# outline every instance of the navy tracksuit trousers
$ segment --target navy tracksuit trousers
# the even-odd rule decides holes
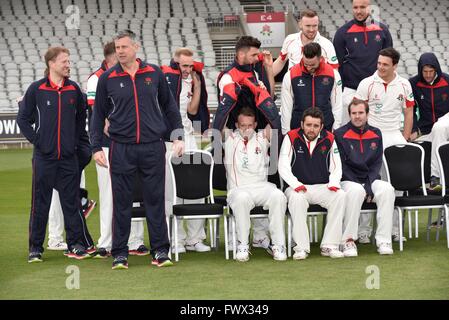
[[[29,248],[30,252],[44,252],[43,245],[45,237],[49,211],[52,195],[52,189],[56,189],[59,193],[60,200],[64,216],[64,224],[66,232],[66,239],[69,250],[76,244],[84,245],[83,237],[85,238],[83,230],[87,230],[84,218],[80,210],[79,193],[79,183],[78,160],[76,156],[65,159],[56,160],[50,159],[35,149],[33,155],[33,178],[31,208],[29,227]]]
[[[130,231],[132,215],[133,192],[137,171],[142,181],[142,192],[150,241],[151,250],[153,251],[160,249],[169,249],[168,229],[166,220],[165,207],[165,145],[162,139],[151,143],[131,144],[123,144],[112,141],[109,152],[111,180],[113,197],[113,211],[112,248],[111,252],[114,257],[121,256],[128,257],[128,242]]]

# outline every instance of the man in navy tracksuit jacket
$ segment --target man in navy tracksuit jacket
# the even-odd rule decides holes
[[[425,53],[421,55],[418,64],[418,74],[409,79],[413,90],[413,94],[415,98],[415,107],[413,131],[419,134],[418,141],[432,141],[431,166],[431,188],[436,189],[440,183],[440,174],[438,169],[437,152],[437,148],[440,144],[449,140],[449,74],[443,73],[437,58],[434,53]],[[419,120],[416,114],[419,113]]]
[[[391,243],[392,221],[395,195],[394,190],[390,183],[380,180],[379,172],[382,165],[383,146],[381,130],[367,124],[369,107],[367,102],[360,100],[353,100],[349,107],[350,121],[345,125],[335,131],[335,137],[340,153],[343,174],[341,185],[346,194],[346,208],[344,217],[342,242],[344,255],[349,257],[357,256],[357,248],[354,242],[358,236],[358,225],[361,207],[364,201],[377,203],[377,218],[378,224],[376,235],[378,250],[379,254],[393,254]]]
[[[343,93],[343,105],[347,107],[354,96],[360,81],[370,76],[376,71],[377,67],[378,54],[381,49],[387,48],[393,46],[392,38],[387,26],[373,19],[370,15],[371,9],[369,4],[369,0],[353,0],[352,6],[354,19],[348,22],[339,28],[335,34],[333,41],[339,63],[339,72],[341,76],[344,90]],[[349,119],[347,113],[343,112],[341,123],[347,123]]]
[[[70,71],[69,51],[62,47],[52,47],[47,52],[45,56],[47,67],[46,77],[31,84],[26,93],[20,106],[17,118],[17,122],[24,136],[34,145],[33,156],[33,175],[32,204],[29,228],[29,262],[42,261],[43,243],[45,236],[53,188],[58,190],[63,211],[65,227],[69,252],[68,256],[78,259],[82,259],[88,257],[83,239],[83,228],[86,228],[79,204],[79,160],[77,156],[77,146],[88,136],[85,130],[86,118],[86,105],[82,92],[76,83],[68,79]]]
[[[132,31],[126,30],[121,32],[114,38],[116,53],[119,63],[101,75],[98,82],[91,131],[91,136],[95,162],[104,167],[108,166],[101,146],[104,124],[107,116],[110,124],[108,131],[111,141],[109,161],[113,196],[113,217],[112,254],[114,258],[113,269],[128,269],[128,249],[127,245],[130,230],[134,180],[138,169],[142,179],[143,195],[154,265],[167,266],[172,264],[168,256],[169,243],[164,205],[165,167],[165,148],[164,139],[167,129],[164,118],[167,118],[172,128],[179,130],[174,136],[173,152],[178,155],[182,153],[184,146],[182,140],[183,128],[179,111],[163,74],[158,66],[146,63],[135,57],[139,46],[135,40],[136,36]]]

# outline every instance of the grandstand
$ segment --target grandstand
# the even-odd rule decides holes
[[[31,82],[41,77],[45,68],[42,57],[49,45],[63,45],[70,49],[72,62],[71,77],[84,88],[88,77],[102,62],[102,45],[119,30],[128,28],[138,33],[142,44],[140,57],[158,65],[167,64],[174,49],[179,46],[189,46],[197,52],[196,59],[204,62],[206,81],[209,93],[209,104],[213,109],[217,104],[215,81],[222,66],[220,41],[213,41],[214,34],[219,34],[230,43],[238,36],[244,33],[245,27],[238,24],[227,27],[224,16],[242,16],[245,11],[267,10],[294,13],[306,7],[318,10],[321,20],[321,32],[331,39],[339,26],[352,18],[351,1],[347,0],[240,0],[95,0],[0,0],[0,113],[17,113],[16,98],[23,94]],[[449,63],[449,23],[448,0],[427,0],[423,2],[416,0],[386,0],[374,6],[374,14],[389,26],[395,46],[402,55],[398,71],[402,76],[411,76],[417,72],[417,61],[420,54],[432,50],[440,60],[443,71],[447,72]],[[222,21],[221,29],[214,31],[214,21]],[[79,12],[79,22],[75,17]]]

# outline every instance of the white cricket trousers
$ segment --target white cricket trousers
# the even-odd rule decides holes
[[[263,206],[263,209],[269,211],[268,219],[269,223],[269,230],[273,245],[281,246],[285,246],[285,215],[287,203],[285,195],[273,184],[269,182],[261,182],[256,184],[251,184],[234,188],[228,192],[227,201],[234,214],[236,222],[236,230],[238,242],[243,245],[248,245],[251,224],[250,217],[250,211],[257,206]]]
[[[371,185],[374,196],[373,200],[377,206],[377,221],[376,240],[377,244],[384,243],[391,243],[392,224],[395,196],[395,192],[390,183],[380,180],[375,180]],[[366,194],[364,187],[358,183],[350,181],[342,181],[341,185],[346,194],[346,208],[343,221],[343,228],[342,245],[349,239],[357,240],[358,229],[360,210],[365,198]]]
[[[57,190],[53,189],[52,198],[50,207],[49,211],[48,228],[48,234],[49,242],[54,243],[65,242],[63,237],[64,227],[64,221],[62,207],[60,203],[59,194]],[[81,175],[80,188],[85,188],[85,176],[84,169]]]
[[[401,132],[399,130],[389,131],[382,130],[382,135],[383,147],[384,151],[387,147],[397,144],[403,144],[407,143]],[[372,228],[371,223],[372,214],[365,214],[361,215],[360,214],[358,235],[359,237],[363,235],[370,236],[372,232]],[[394,210],[393,217],[392,234],[399,234],[398,214],[397,210]],[[382,165],[380,174],[383,181],[387,181],[387,177],[386,168]],[[402,193],[398,191],[396,195],[400,195]]]
[[[431,175],[442,178],[439,171],[439,167],[437,157],[437,148],[440,144],[449,140],[449,112],[443,116],[443,117],[439,118],[437,122],[433,126],[431,132],[418,138],[417,141],[428,141],[432,142],[431,161]]]
[[[305,185],[307,192],[297,192],[290,187],[285,191],[288,201],[288,207],[292,220],[292,234],[293,240],[296,244],[294,251],[304,250],[310,254],[309,232],[307,222],[307,210],[310,204],[317,204],[328,210],[327,214],[326,225],[320,247],[334,247],[338,248],[340,244],[342,236],[342,226],[346,200],[344,191],[340,189],[336,192],[329,190],[326,184],[317,184],[313,185]]]
[[[111,251],[112,241],[112,226],[113,206],[112,189],[109,168],[102,167],[96,164],[98,186],[99,190],[99,198],[100,206],[99,204],[100,216],[100,237],[97,246],[99,248],[104,248],[108,251]],[[136,250],[139,246],[144,244],[144,221],[132,221],[131,226],[130,235],[128,241],[129,250]],[[103,151],[105,155],[107,163],[109,163],[109,148],[103,146]]]
[[[183,220],[178,220],[178,245],[182,246],[189,245],[193,245],[206,239],[206,235],[204,227],[205,219],[197,219],[193,220],[187,220],[186,222],[187,233],[183,226]],[[166,146],[165,192],[165,207],[167,218],[172,215],[173,207],[173,189],[172,176],[169,168],[168,161],[169,156],[172,150],[173,142],[165,142]],[[185,150],[197,150],[198,148],[197,144],[193,135],[186,134],[184,137],[185,141]],[[196,199],[192,200],[177,198],[177,204],[187,204],[204,203],[204,199]],[[175,229],[173,225],[171,229]]]

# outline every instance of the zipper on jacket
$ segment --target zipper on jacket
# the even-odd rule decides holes
[[[363,154],[364,152],[362,140],[362,134],[359,134],[360,149],[361,153]]]
[[[366,29],[366,24],[364,27],[364,33],[365,41],[365,45],[369,44],[368,43],[368,37]]]
[[[315,107],[315,77],[316,76],[312,75],[312,107]]]
[[[434,98],[434,90],[435,89],[431,88],[431,99],[432,113],[433,123],[437,122],[436,121],[435,113]]]
[[[133,84],[134,94],[135,105],[136,115],[136,120],[137,124],[136,129],[136,143],[139,144],[140,142],[140,117],[139,113],[138,100],[137,91],[135,83],[135,78],[130,75]]]
[[[58,90],[58,125],[57,142],[58,160],[60,159],[61,155],[61,149],[60,144],[61,140],[60,136],[61,136],[60,132],[61,128],[61,92],[62,91]]]

